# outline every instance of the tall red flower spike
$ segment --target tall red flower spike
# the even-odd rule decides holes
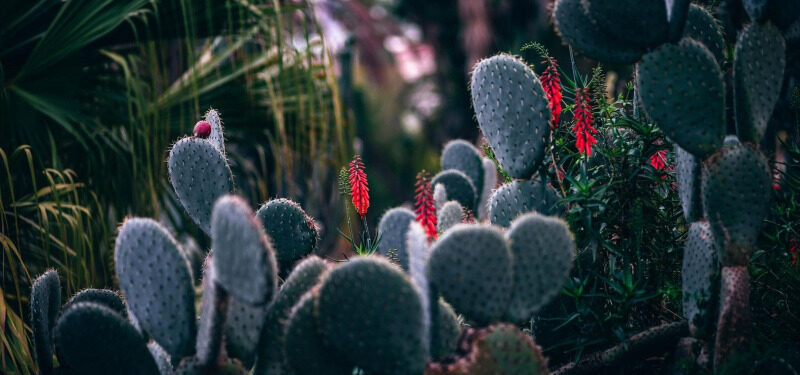
[[[356,211],[361,217],[363,219],[369,207],[369,191],[366,173],[364,170],[365,168],[360,156],[356,155],[349,165],[349,179],[352,201]]]
[[[580,88],[576,90],[574,111],[575,123],[573,127],[576,137],[576,146],[579,152],[587,156],[591,156],[592,150],[592,145],[596,144],[596,139],[591,135],[598,132],[593,126],[593,117],[588,88]]]
[[[551,116],[551,120],[550,124],[551,130],[555,129],[559,124],[559,120],[562,109],[562,89],[560,79],[560,75],[558,71],[558,64],[556,60],[551,57],[546,56],[543,61],[547,66],[539,78],[548,99]]]
[[[415,184],[415,207],[416,219],[423,227],[429,239],[435,239],[437,236],[437,221],[435,205],[433,197],[433,190],[430,183],[430,178],[427,172],[424,170],[417,175],[417,180]]]
[[[656,152],[650,156],[650,163],[653,168],[657,170],[665,169],[666,163],[667,151],[663,149]]]

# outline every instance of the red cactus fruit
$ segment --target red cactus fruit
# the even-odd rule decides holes
[[[417,180],[415,184],[415,207],[416,219],[423,227],[429,239],[435,239],[437,236],[437,221],[435,205],[433,197],[433,190],[430,183],[430,178],[427,172],[424,170],[417,175]]]
[[[349,165],[349,175],[350,193],[352,198],[352,202],[356,211],[361,217],[363,219],[369,207],[369,191],[366,173],[364,170],[365,168],[360,156],[356,155]]]
[[[201,120],[196,123],[194,127],[193,134],[195,137],[202,138],[209,138],[211,131],[211,126],[209,122]]]

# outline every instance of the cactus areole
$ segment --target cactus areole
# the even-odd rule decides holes
[[[197,122],[194,127],[193,131],[193,135],[198,138],[208,138],[211,133],[211,126],[209,122],[203,120]]]

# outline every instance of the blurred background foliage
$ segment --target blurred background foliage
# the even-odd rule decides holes
[[[237,191],[254,205],[273,197],[290,197],[300,202],[322,227],[322,251],[335,254],[348,246],[335,229],[343,226],[343,210],[334,179],[354,153],[362,154],[370,184],[369,227],[375,229],[382,213],[390,207],[412,204],[415,175],[422,169],[437,173],[442,144],[455,137],[482,144],[472,110],[468,84],[469,71],[478,60],[502,51],[523,56],[538,73],[545,69],[537,52],[521,48],[530,41],[542,43],[561,64],[566,103],[563,125],[554,133],[547,177],[561,190],[570,209],[567,216],[580,252],[570,283],[531,327],[554,366],[615,344],[641,329],[679,319],[681,250],[686,231],[674,187],[672,147],[656,127],[633,113],[632,66],[603,65],[601,75],[592,75],[596,62],[571,54],[551,26],[551,0],[35,0],[6,0],[0,18],[0,239],[2,246],[2,290],[0,294],[0,364],[6,373],[33,374],[27,304],[31,280],[50,266],[59,269],[67,296],[84,287],[114,287],[111,259],[116,225],[127,215],[154,217],[165,223],[190,247],[207,248],[206,238],[183,212],[167,180],[165,157],[172,142],[191,131],[193,124],[212,106],[222,114]],[[790,90],[800,82],[800,46],[788,46],[787,80],[771,126],[780,142],[772,147],[784,151],[774,165],[781,181],[775,192],[775,209],[761,237],[761,248],[752,261],[754,320],[758,325],[753,345],[797,351],[796,337],[800,337],[800,145],[800,91],[793,107]],[[593,86],[598,134],[595,156],[586,161],[575,152],[569,112],[575,86]],[[746,18],[738,0],[696,0],[714,11],[731,42]],[[666,169],[654,169],[649,163],[651,155],[666,149]]]

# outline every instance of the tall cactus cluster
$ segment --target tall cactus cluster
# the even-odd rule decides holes
[[[739,34],[733,53],[731,71],[723,71],[725,56],[723,33],[711,14],[703,8],[685,1],[649,1],[557,0],[554,11],[555,24],[563,39],[578,51],[592,58],[609,63],[636,63],[636,89],[646,116],[660,127],[675,145],[676,177],[685,218],[689,226],[683,261],[683,311],[693,333],[706,355],[698,357],[700,361],[712,359],[714,368],[719,370],[736,357],[735,352],[748,349],[749,309],[749,279],[747,267],[763,222],[770,210],[771,174],[767,159],[758,147],[767,133],[767,125],[778,98],[784,74],[786,45],[782,32],[800,20],[797,4],[783,0],[742,1],[751,20]],[[736,135],[727,135],[727,120],[732,115]],[[726,84],[731,86],[732,102],[726,103]]]

